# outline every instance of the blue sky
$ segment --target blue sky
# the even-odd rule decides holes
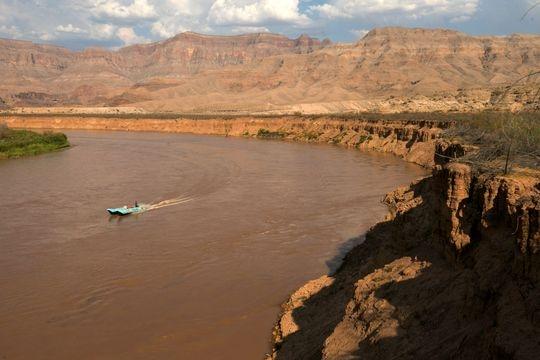
[[[56,44],[76,49],[92,46],[115,48],[131,44],[161,40],[183,31],[191,31],[210,34],[236,34],[250,32],[275,32],[294,37],[304,33],[321,38],[329,38],[334,41],[354,42],[373,27],[390,26],[445,28],[454,29],[477,35],[485,34],[504,35],[518,32],[539,34],[540,30],[540,6],[534,9],[522,20],[522,15],[532,6],[540,1],[534,0],[0,0],[0,37]]]

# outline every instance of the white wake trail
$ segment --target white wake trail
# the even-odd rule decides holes
[[[176,198],[165,200],[152,204],[143,204],[142,206],[145,210],[146,211],[154,210],[162,208],[181,204],[189,202],[193,200],[193,198],[187,197],[179,197],[177,198]]]

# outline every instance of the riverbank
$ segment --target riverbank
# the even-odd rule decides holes
[[[41,154],[58,150],[70,146],[67,138],[65,134],[48,132],[42,133],[38,133],[26,130],[15,130],[0,126],[0,159],[11,158],[16,158],[24,156],[28,156]]]
[[[49,116],[6,116],[2,118],[10,127],[29,129],[68,129],[134,131],[145,131],[187,133],[206,135],[234,136],[250,138],[269,138],[312,143],[327,143],[365,150],[391,153],[411,162],[427,167],[435,165],[433,154],[437,142],[443,130],[450,126],[451,121],[423,120],[419,121],[409,120],[405,121],[395,120],[361,120],[324,116],[308,119],[293,116],[257,117],[244,116],[229,118],[207,118],[200,120],[190,118],[160,119],[142,117],[135,119],[113,117]],[[438,145],[441,152],[451,156],[456,149],[448,143]]]
[[[354,358],[371,359],[494,358],[535,359],[540,350],[540,173],[533,169],[529,175],[517,174],[505,176],[474,171],[469,165],[452,162],[435,166],[431,176],[388,194],[384,200],[391,212],[385,221],[376,225],[366,234],[366,241],[349,252],[338,272],[310,282],[295,292],[283,306],[283,313],[274,330],[274,349],[270,359],[337,359]]]

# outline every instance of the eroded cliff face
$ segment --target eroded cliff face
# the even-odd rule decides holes
[[[7,116],[0,119],[12,128],[109,130],[173,132],[212,135],[254,137],[266,134],[271,138],[295,141],[328,143],[366,150],[391,153],[423,166],[430,167],[435,164],[434,154],[436,145],[442,154],[449,154],[456,149],[439,138],[443,129],[450,124],[442,122],[416,121],[401,122],[346,120],[330,117],[320,117],[312,120],[291,116],[283,116],[256,118],[247,116],[230,119],[221,118],[198,120],[185,118],[171,119],[151,119],[142,117],[135,119],[98,117],[59,116]]]
[[[537,359],[540,349],[540,177],[508,177],[474,174],[467,165],[452,163],[435,167],[432,176],[392,192],[385,199],[391,210],[386,221],[378,224],[366,234],[366,240],[347,255],[341,268],[334,274],[308,283],[288,300],[274,333],[275,343],[272,359],[451,359]]]

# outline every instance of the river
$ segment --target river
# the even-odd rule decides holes
[[[375,223],[384,217],[387,209],[379,202],[384,194],[425,174],[425,170],[388,155],[355,151],[333,146],[193,135],[94,131],[67,131],[73,148],[44,155],[0,162],[0,359],[261,359],[268,350],[271,331],[282,302],[299,286],[334,269],[343,255]],[[108,216],[105,208],[131,205],[134,201],[154,205],[154,209],[138,215],[121,218]]]

